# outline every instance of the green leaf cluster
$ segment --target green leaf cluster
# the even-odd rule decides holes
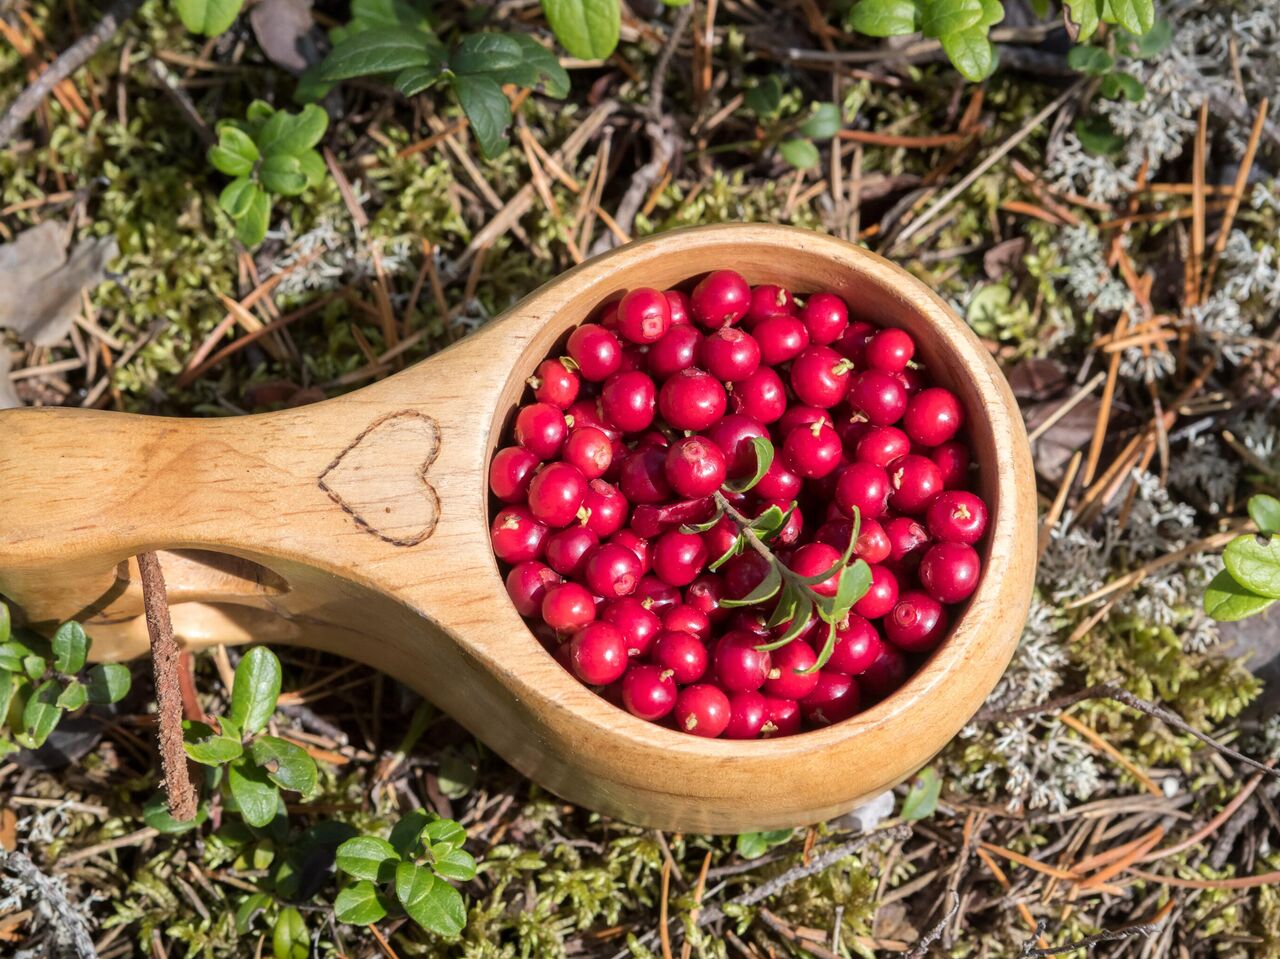
[[[466,924],[466,908],[461,894],[451,883],[468,881],[476,876],[477,861],[465,850],[466,832],[458,823],[418,810],[401,819],[392,829],[388,838],[360,834],[339,845],[335,862],[339,871],[356,880],[342,888],[335,902],[335,914],[339,921],[356,925],[371,925],[392,914],[405,914],[424,929],[446,938],[457,938]]]
[[[735,843],[735,851],[743,858],[748,860],[760,858],[772,848],[785,844],[791,840],[795,833],[795,829],[783,829],[770,831],[745,833],[737,835]]]
[[[174,0],[174,5],[183,24],[189,31],[206,36],[216,36],[226,31],[239,15],[244,4],[244,0]]]
[[[131,675],[127,667],[119,664],[99,664],[86,668],[92,641],[78,623],[70,622],[61,625],[49,640],[14,627],[8,606],[0,602],[0,757],[20,748],[37,749],[44,745],[65,714],[76,711],[87,705],[105,705],[117,702],[126,697],[131,685]]]
[[[1237,621],[1263,612],[1280,599],[1280,499],[1260,493],[1248,501],[1249,514],[1259,532],[1242,534],[1228,544],[1223,555],[1225,568],[1215,576],[1205,590],[1204,609],[1213,618],[1220,621]]]
[[[224,121],[218,124],[219,142],[209,150],[208,159],[218,171],[234,178],[221,193],[218,205],[234,220],[237,238],[248,247],[258,245],[266,235],[274,196],[293,197],[319,184],[327,174],[324,160],[316,149],[328,126],[328,115],[320,107],[310,104],[297,114],[273,108],[262,100],[254,100],[248,108],[245,121]]]
[[[948,58],[960,73],[968,79],[976,82],[984,79],[994,71],[997,61],[996,52],[988,37],[989,29],[1004,20],[1004,8],[1000,0],[858,0],[850,10],[847,22],[850,29],[868,36],[885,37],[919,33],[939,41]]]
[[[557,39],[572,56],[587,60],[600,60],[610,56],[618,44],[621,21],[621,0],[540,0],[543,12]]]
[[[829,140],[836,135],[843,123],[839,104],[827,102],[813,104],[808,114],[802,117],[783,117],[784,92],[781,80],[773,73],[759,79],[743,93],[743,106],[758,118],[766,128],[761,146],[766,147],[776,144],[780,157],[795,169],[810,169],[820,164],[820,153],[814,140]]]

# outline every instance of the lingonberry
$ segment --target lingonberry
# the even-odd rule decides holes
[[[845,329],[838,340],[831,344],[837,352],[854,362],[856,367],[860,369],[865,366],[865,347],[867,342],[876,331],[876,327],[863,321],[851,321]]]
[[[763,284],[752,289],[749,306],[746,315],[746,323],[756,324],[769,318],[793,313],[795,309],[793,297],[789,291],[777,285]]]
[[[610,624],[598,620],[585,625],[572,637],[570,649],[570,660],[573,672],[587,685],[605,685],[621,678],[627,669],[629,659],[625,642],[620,631]]]
[[[736,692],[729,697],[730,711],[729,720],[722,733],[724,738],[742,740],[758,738],[767,718],[767,698],[756,691]]]
[[[648,653],[661,630],[661,624],[658,616],[642,601],[633,596],[624,596],[602,606],[599,611],[599,619],[616,627],[621,633],[631,656],[642,656]]]
[[[883,525],[875,519],[862,519],[857,542],[855,546],[854,555],[870,564],[882,563],[889,557],[891,550],[891,542]]]
[[[723,326],[736,324],[746,313],[751,301],[751,292],[749,286],[740,274],[731,270],[719,270],[709,274],[696,285],[691,296],[691,310],[693,318],[702,325],[710,329],[717,329]]]
[[[892,609],[898,598],[899,590],[897,579],[893,572],[883,565],[874,565],[870,567],[872,576],[871,583],[866,593],[853,605],[853,612],[869,620],[877,619],[885,615]]]
[[[645,373],[639,371],[617,372],[607,379],[601,388],[600,405],[601,411],[608,423],[623,433],[636,433],[647,429],[653,421],[657,388],[652,379]]]
[[[786,465],[782,457],[775,457],[767,471],[754,488],[752,492],[770,499],[791,501],[799,495],[803,485],[802,478],[790,470]]]
[[[759,689],[765,681],[771,667],[771,653],[756,648],[761,642],[761,637],[747,631],[731,631],[723,636],[714,646],[713,667],[714,673],[720,687],[731,692],[750,691]]]
[[[654,612],[661,615],[667,610],[683,602],[679,589],[664,582],[655,575],[651,573],[642,577],[633,596],[643,602],[647,602]]]
[[[566,526],[577,518],[587,490],[587,481],[578,468],[566,462],[555,462],[545,466],[536,473],[530,483],[528,498],[528,507],[536,519],[550,527],[557,528]]]
[[[785,437],[794,429],[804,426],[812,426],[816,423],[822,423],[834,429],[834,421],[829,411],[825,409],[801,404],[796,404],[789,407],[783,415],[777,422],[775,430],[778,435]]]
[[[653,572],[664,582],[673,586],[685,586],[692,582],[701,571],[707,560],[706,549],[700,536],[695,533],[686,533],[679,530],[671,530],[661,535],[654,543],[651,557]]]
[[[736,545],[739,539],[739,529],[737,523],[726,515],[721,517],[711,529],[702,532],[703,541],[706,547],[709,560],[714,560],[722,556]]]
[[[605,475],[608,471],[613,459],[613,443],[602,431],[592,427],[585,427],[571,430],[565,442],[563,450],[563,460],[577,467],[587,479],[599,478]]]
[[[752,334],[758,343],[763,362],[771,366],[776,366],[793,360],[810,345],[810,337],[807,328],[799,318],[792,315],[778,315],[763,320],[752,328]]]
[[[833,571],[826,579],[809,586],[816,593],[823,596],[835,596],[840,573],[839,564],[842,555],[835,548],[824,543],[814,542],[799,547],[788,564],[792,570],[802,577],[811,578],[828,571]]]
[[[513,564],[538,558],[542,551],[544,540],[548,532],[547,526],[535,518],[527,506],[513,505],[500,510],[494,518],[491,528],[491,542],[495,555],[504,562]]]
[[[746,610],[741,610],[734,615],[730,629],[751,632],[762,637],[771,638],[771,632],[763,615],[759,613],[752,613]]]
[[[967,481],[970,458],[968,447],[959,441],[952,441],[936,447],[929,451],[930,458],[937,464],[942,474],[945,489],[954,489],[963,487]]]
[[[926,387],[927,381],[919,369],[910,366],[895,374],[904,387],[909,397],[916,395]]]
[[[899,688],[906,679],[909,669],[906,657],[899,651],[888,644],[884,644],[878,657],[857,679],[861,689],[870,701],[880,701]]]
[[[964,419],[963,408],[954,393],[941,387],[931,387],[923,390],[911,398],[902,417],[905,430],[914,441],[925,446],[937,446],[952,440],[963,424]]]
[[[898,516],[887,520],[884,524],[885,533],[890,547],[888,561],[897,568],[907,570],[915,569],[931,541],[927,529],[912,517]]]
[[[633,372],[644,372],[647,368],[647,353],[648,347],[629,343],[624,345],[622,353],[622,361],[619,367],[618,373]]]
[[[887,328],[874,333],[866,343],[864,351],[864,360],[870,367],[886,373],[895,374],[903,372],[914,355],[915,344],[911,336],[901,329]]]
[[[670,498],[671,490],[665,474],[666,449],[653,446],[644,446],[637,449],[624,458],[619,478],[619,485],[624,496],[632,504],[651,504],[663,502]]]
[[[632,552],[624,547],[606,543],[590,551],[586,556],[583,571],[586,584],[595,594],[608,600],[626,596],[633,592],[642,574],[640,561]]]
[[[798,702],[794,700],[766,697],[766,719],[761,731],[762,738],[773,738],[792,735],[800,731],[802,719]]]
[[[581,584],[574,582],[566,582],[556,586],[549,587],[544,595],[541,610],[543,621],[553,629],[560,633],[571,633],[594,621],[596,616],[596,606],[593,595]]]
[[[829,409],[841,401],[848,390],[853,364],[828,346],[810,346],[797,357],[792,365],[790,377],[791,387],[802,403]]]
[[[568,408],[577,398],[580,387],[580,378],[576,372],[568,368],[562,360],[557,358],[544,360],[537,368],[533,376],[529,378],[528,383],[533,388],[535,399],[539,402],[547,403],[563,410]]]
[[[652,648],[652,661],[666,671],[670,671],[677,683],[683,686],[696,682],[702,678],[706,672],[709,664],[709,656],[706,646],[689,632],[668,630],[659,634]]]
[[[634,664],[623,675],[621,686],[621,701],[627,711],[642,719],[655,721],[669,714],[674,708],[677,696],[677,687],[670,673],[657,666],[648,664]]]
[[[726,411],[727,399],[723,385],[708,373],[696,368],[688,368],[673,375],[664,382],[658,395],[658,405],[664,419],[673,429],[696,431],[705,429],[721,418]]]
[[[926,521],[930,532],[935,539],[972,545],[982,538],[987,524],[987,509],[981,498],[973,493],[962,490],[949,490],[938,494],[926,510]]]
[[[828,726],[851,717],[859,711],[861,697],[858,681],[847,675],[827,669],[818,671],[818,681],[810,694],[799,702],[802,716],[811,724],[817,726]]]
[[[905,432],[893,426],[873,427],[866,432],[858,442],[855,449],[855,457],[858,461],[870,463],[888,469],[894,461],[909,453],[911,449],[911,441]]]
[[[883,468],[867,463],[856,462],[846,465],[840,472],[835,491],[835,502],[848,517],[853,518],[856,512],[865,518],[876,518],[884,513],[891,489],[889,475]]]
[[[725,596],[725,587],[723,579],[715,573],[703,573],[694,579],[685,589],[684,600],[686,604],[705,614],[711,622],[715,623],[725,618],[730,610],[721,606],[721,601]]]
[[[515,420],[515,437],[519,445],[528,450],[543,461],[554,459],[559,454],[568,431],[564,413],[558,408],[547,403],[534,403],[520,409]]]
[[[614,333],[600,325],[584,324],[573,331],[567,342],[567,351],[578,367],[582,377],[593,382],[603,381],[618,370],[622,361],[622,346]]]
[[[580,578],[583,570],[587,554],[599,545],[599,540],[596,534],[587,527],[578,524],[574,524],[547,535],[544,548],[544,559],[551,568],[561,575]]]
[[[758,515],[775,506],[788,516],[783,526],[774,536],[772,542],[779,545],[786,546],[796,543],[799,539],[804,527],[804,517],[801,509],[790,500],[772,499],[762,499],[755,511]]]
[[[726,460],[726,477],[739,478],[753,474],[757,464],[756,450],[752,442],[754,438],[768,439],[768,433],[763,424],[751,416],[738,413],[729,413],[705,430],[706,437],[722,451]]]
[[[907,514],[915,515],[921,513],[943,489],[941,472],[933,461],[927,457],[916,454],[908,454],[898,459],[889,466],[891,489],[889,503],[894,509]]]
[[[627,498],[615,487],[600,478],[588,482],[586,492],[582,501],[582,507],[586,516],[585,525],[603,540],[608,538],[621,529],[625,522],[628,508]]]
[[[540,562],[533,560],[528,560],[515,564],[506,576],[506,588],[515,608],[522,616],[529,617],[538,615],[547,588],[561,583],[561,577],[557,572]]]
[[[762,690],[767,696],[788,699],[802,700],[813,692],[819,680],[819,672],[813,668],[817,661],[817,655],[811,646],[802,640],[797,639],[770,653],[771,661],[770,669]]]
[[[663,292],[668,301],[671,326],[688,325],[692,322],[691,302],[687,294],[679,290],[668,290]]]
[[[785,411],[787,403],[785,389],[781,378],[771,367],[761,366],[756,372],[746,379],[734,385],[733,398],[733,406],[734,412],[747,415],[764,424],[772,423],[780,418]]]
[[[667,450],[664,468],[667,480],[673,490],[682,496],[692,498],[710,495],[725,482],[727,467],[725,454],[714,442],[702,436],[691,436],[674,441]]]
[[[619,301],[613,301],[602,306],[594,322],[612,331],[617,331]]]
[[[847,306],[839,296],[826,292],[818,292],[809,297],[800,311],[800,316],[807,330],[810,341],[817,345],[830,345],[839,340],[849,323]]]
[[[763,580],[769,569],[769,562],[762,556],[750,549],[732,558],[721,567],[726,594],[730,599],[741,600],[750,594]]]
[[[710,684],[697,684],[685,688],[678,694],[674,714],[677,728],[687,733],[708,738],[716,738],[722,734],[729,721],[730,705],[728,698],[722,690]]]
[[[868,369],[856,375],[851,382],[848,394],[851,406],[863,414],[873,426],[890,426],[901,418],[907,406],[907,394],[901,382],[891,375],[875,369]]]
[[[922,586],[933,597],[942,603],[958,603],[968,598],[976,590],[981,570],[981,562],[976,552],[971,546],[961,543],[943,542],[932,545],[922,558],[919,569],[919,578]]]
[[[695,365],[704,337],[696,328],[688,325],[672,326],[665,335],[650,347],[646,357],[647,370],[657,379],[663,380],[682,370]]]
[[[913,590],[901,594],[897,603],[884,621],[885,637],[900,649],[913,653],[924,653],[932,651],[942,639],[947,627],[946,613],[941,603],[925,592]]]
[[[690,634],[702,642],[706,642],[710,635],[711,623],[710,617],[700,609],[688,604],[680,604],[666,610],[661,617],[662,629],[666,631],[681,632]]]
[[[884,643],[878,631],[867,619],[855,613],[850,613],[846,620],[840,623],[837,630],[837,639],[827,666],[835,671],[855,676],[867,670],[880,654]]]
[[[796,428],[787,433],[783,445],[783,457],[789,468],[799,476],[807,478],[819,478],[832,473],[842,460],[843,446],[835,429],[818,420],[810,426]]]
[[[490,487],[496,497],[505,502],[521,502],[526,499],[529,485],[535,470],[541,461],[539,457],[523,447],[515,446],[502,449],[495,453],[490,465],[489,477]]]
[[[747,378],[759,367],[761,360],[760,346],[752,335],[734,327],[723,327],[707,336],[701,346],[701,363],[711,375],[725,383],[737,382]]]
[[[606,422],[600,409],[599,399],[578,399],[565,413],[566,419],[573,429],[592,428],[599,430],[612,440],[621,439],[621,432]]]
[[[654,289],[641,287],[628,291],[618,304],[617,317],[617,331],[623,337],[635,344],[651,344],[660,339],[667,331],[671,323],[670,302],[664,293]]]
[[[643,572],[647,573],[650,568],[650,545],[648,540],[640,536],[632,529],[621,529],[609,538],[609,542],[629,548],[639,560]]]

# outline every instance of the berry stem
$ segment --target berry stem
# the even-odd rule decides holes
[[[774,567],[778,570],[783,580],[793,588],[800,590],[817,606],[829,599],[817,593],[773,553],[769,546],[762,540],[751,527],[752,520],[736,509],[719,490],[713,494],[717,506],[734,521],[748,545]]]

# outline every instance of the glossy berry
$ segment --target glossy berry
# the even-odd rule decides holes
[[[967,481],[970,458],[968,447],[960,442],[952,441],[933,448],[929,452],[930,457],[938,466],[942,474],[945,489],[963,488]]]
[[[751,290],[741,275],[731,270],[719,270],[711,273],[698,283],[691,296],[691,309],[693,317],[699,324],[710,329],[717,329],[723,326],[736,324],[746,313],[751,301]]]
[[[621,529],[626,520],[627,500],[619,490],[603,480],[596,479],[589,482],[581,504],[586,516],[585,525],[603,541]]]
[[[847,517],[854,518],[855,510],[864,518],[876,518],[884,513],[891,489],[889,475],[883,468],[867,463],[856,462],[846,465],[840,472],[835,491],[835,502]]]
[[[582,505],[587,489],[587,480],[576,467],[564,462],[555,462],[545,466],[535,474],[530,484],[528,498],[528,507],[536,519],[550,527],[557,528],[566,526],[575,520]]]
[[[687,733],[707,738],[716,738],[722,734],[729,722],[730,708],[729,699],[721,689],[709,684],[699,684],[687,687],[678,694],[674,714],[677,728]]]
[[[907,394],[901,382],[891,375],[878,370],[870,369],[857,374],[853,379],[849,389],[849,401],[852,407],[863,414],[873,426],[890,426],[900,419],[907,407]]]
[[[713,663],[714,674],[720,687],[731,692],[758,690],[764,683],[771,667],[770,652],[756,649],[761,643],[761,637],[747,631],[730,631],[715,644]]]
[[[705,432],[706,438],[723,452],[726,460],[726,477],[739,478],[752,475],[758,463],[753,438],[768,439],[768,432],[762,423],[750,416],[731,412],[709,427]]]
[[[652,648],[652,660],[665,671],[670,671],[675,681],[682,686],[697,682],[703,677],[707,670],[709,662],[708,651],[704,644],[691,634],[681,631],[666,631],[659,634]]]
[[[689,498],[708,496],[721,487],[726,478],[727,465],[725,455],[715,443],[701,436],[689,436],[676,441],[668,448],[664,465],[667,481],[677,494]]]
[[[884,527],[890,548],[888,559],[898,569],[913,569],[918,566],[920,560],[931,542],[927,529],[918,521],[910,517],[898,516],[885,521]]]
[[[563,447],[563,461],[577,467],[586,479],[594,479],[604,476],[608,471],[612,463],[613,453],[613,444],[604,432],[592,427],[571,430]]]
[[[740,600],[749,595],[763,580],[768,571],[768,561],[754,551],[749,549],[728,560],[721,569],[725,586],[726,595],[734,600]]]
[[[827,726],[844,720],[856,714],[859,710],[861,697],[858,681],[849,676],[827,669],[818,672],[818,681],[811,693],[800,702],[801,713],[810,724],[817,726]]]
[[[621,438],[621,433],[615,428],[606,422],[600,409],[598,398],[593,400],[580,400],[574,403],[566,412],[566,420],[570,421],[572,429],[591,428],[599,430],[612,440]]]
[[[648,504],[664,502],[670,498],[671,490],[665,474],[666,450],[659,447],[646,446],[637,449],[624,459],[619,478],[619,485],[624,496],[633,504]]]
[[[692,323],[691,302],[687,294],[678,290],[666,290],[664,295],[668,301],[671,326],[688,325]]]
[[[666,379],[658,395],[658,404],[662,417],[673,429],[696,431],[705,429],[724,416],[727,404],[727,398],[723,385],[708,373],[696,368],[688,368]]]
[[[865,618],[852,612],[838,628],[836,641],[827,667],[832,670],[854,676],[864,673],[878,657],[883,649],[884,642],[876,628]]]
[[[605,420],[616,429],[624,433],[636,433],[646,430],[653,421],[657,389],[649,374],[638,371],[618,372],[607,379],[601,389],[600,408]]]
[[[839,340],[849,323],[847,306],[841,298],[832,293],[818,292],[809,297],[800,312],[800,317],[806,327],[810,341],[817,345],[830,345]]]
[[[960,490],[949,490],[937,495],[927,509],[926,520],[930,534],[939,541],[954,542],[972,545],[982,538],[987,524],[987,509],[981,498],[971,492]]]
[[[737,382],[745,379],[755,372],[761,361],[761,348],[752,335],[733,327],[723,327],[707,336],[701,346],[701,363],[713,377],[725,383]]]
[[[725,596],[725,586],[721,577],[712,573],[703,573],[694,579],[685,589],[685,603],[703,613],[714,623],[724,618],[729,611],[721,606],[721,601]]]
[[[634,591],[642,573],[640,561],[632,552],[624,547],[606,543],[597,547],[586,556],[583,572],[586,584],[595,594],[608,600],[626,596]]]
[[[541,362],[528,382],[533,389],[535,398],[538,402],[547,403],[563,410],[568,408],[577,398],[580,387],[580,379],[577,373],[568,368],[561,359],[549,359]]]
[[[880,701],[898,689],[906,679],[909,669],[905,656],[887,643],[873,664],[859,676],[858,681],[861,689],[870,701]]]
[[[594,382],[603,381],[619,369],[622,362],[622,346],[615,334],[597,324],[584,324],[574,330],[567,342],[567,351],[579,368],[579,372],[584,379]]]
[[[798,702],[794,700],[766,697],[766,719],[760,733],[763,739],[792,735],[800,731],[802,719]]]
[[[523,447],[515,446],[502,449],[495,453],[490,465],[489,478],[490,488],[496,497],[505,502],[523,502],[527,497],[529,484],[537,467],[541,461],[538,456]]]
[[[722,734],[723,738],[742,740],[755,739],[759,737],[767,719],[767,701],[765,696],[757,692],[749,691],[735,693],[729,697],[730,712],[729,719]]]
[[[627,292],[619,303],[617,311],[617,332],[628,341],[638,344],[651,344],[660,339],[667,331],[671,323],[670,303],[664,293],[650,288],[636,288]]]
[[[946,632],[947,618],[942,604],[924,591],[915,590],[901,594],[891,613],[884,618],[885,637],[900,649],[913,653],[926,653],[932,651],[941,641]]]
[[[700,609],[687,604],[681,604],[665,610],[661,618],[661,626],[664,631],[685,632],[705,643],[711,633],[711,621],[708,615]]]
[[[494,518],[491,528],[491,542],[495,555],[504,562],[512,564],[539,558],[543,544],[548,531],[547,526],[535,518],[528,508],[522,505],[513,505],[500,510]]]
[[[903,426],[911,439],[924,446],[937,446],[952,440],[964,423],[963,409],[954,393],[941,387],[931,387],[920,392],[910,399],[903,416]]]
[[[897,602],[899,591],[897,578],[889,569],[882,565],[871,566],[872,580],[866,594],[854,604],[852,611],[869,620],[877,619],[887,614]]]
[[[779,419],[785,411],[787,402],[785,388],[779,375],[770,367],[761,366],[753,375],[734,385],[733,400],[733,412],[749,416],[763,424],[769,424]]]
[[[815,542],[799,547],[788,564],[792,570],[802,577],[810,578],[821,574],[838,566],[842,553],[827,544]],[[818,583],[810,584],[810,588],[816,593],[823,596],[834,596],[837,590],[840,571],[836,567],[831,575]]]
[[[535,403],[524,407],[518,412],[515,423],[515,436],[517,443],[545,462],[558,456],[568,431],[564,413],[559,409],[547,403]]]
[[[696,364],[704,337],[697,329],[691,326],[672,326],[660,340],[650,346],[646,358],[646,364],[649,372],[657,379],[663,380],[684,369],[690,368]]]
[[[770,653],[771,666],[762,690],[767,696],[788,699],[802,700],[813,692],[819,681],[819,672],[813,668],[817,661],[817,655],[811,646],[802,640],[797,639]]]
[[[573,637],[570,648],[570,661],[573,672],[587,685],[605,685],[620,679],[627,670],[629,660],[625,643],[619,630],[610,624],[598,621],[584,625]]]
[[[625,710],[642,719],[655,721],[667,715],[674,709],[677,697],[677,687],[670,673],[657,666],[648,664],[637,664],[631,666],[623,676],[621,686],[621,699]]]
[[[911,451],[911,441],[905,432],[893,426],[873,427],[866,432],[858,442],[855,449],[855,458],[859,461],[873,464],[888,469],[893,462]]]
[[[962,543],[944,542],[933,545],[923,556],[919,569],[919,577],[921,584],[930,595],[942,603],[958,603],[968,598],[976,590],[982,566],[977,553],[971,546]]]
[[[766,473],[751,491],[769,499],[790,501],[798,496],[803,486],[803,479],[787,467],[782,456],[775,456]]]
[[[507,591],[516,609],[522,616],[531,617],[538,615],[547,589],[562,582],[561,575],[539,561],[528,560],[515,564],[508,573],[506,579]]]
[[[854,552],[855,557],[862,559],[869,564],[883,563],[889,557],[891,550],[891,543],[884,526],[875,519],[862,519],[858,539]]]
[[[609,541],[629,549],[640,561],[642,570],[647,573],[650,567],[649,548],[649,541],[639,535],[633,529],[622,529],[611,536]]]
[[[701,571],[707,559],[705,546],[700,536],[695,533],[685,533],[678,530],[672,530],[662,534],[654,543],[651,557],[653,572],[664,582],[673,586],[685,586],[692,582]]]
[[[776,366],[793,360],[811,344],[808,330],[798,317],[790,315],[781,315],[765,319],[752,328],[752,333],[759,345],[762,361],[771,366]]]
[[[790,382],[793,390],[802,403],[829,409],[844,398],[849,386],[852,364],[828,346],[810,346],[797,357],[791,368]]]
[[[548,588],[544,596],[541,610],[543,621],[554,630],[563,633],[571,633],[594,621],[596,616],[596,606],[592,594],[583,586],[575,582],[566,582],[560,585]]]
[[[838,339],[832,346],[842,355],[854,362],[856,368],[861,369],[865,367],[865,347],[871,336],[876,332],[876,328],[870,324],[863,321],[851,321],[847,326]]]
[[[789,291],[776,285],[766,284],[753,288],[751,292],[750,303],[746,316],[746,322],[753,325],[773,317],[790,314],[795,311],[794,299]]]
[[[777,422],[774,432],[784,437],[797,427],[810,427],[817,423],[821,423],[834,429],[834,421],[829,410],[800,404],[794,404],[788,408],[784,414]]]
[[[648,603],[650,608],[660,616],[667,610],[681,603],[682,599],[679,589],[664,582],[651,573],[643,576],[640,581],[634,594],[635,598]]]
[[[726,515],[721,517],[712,528],[701,533],[709,559],[719,558],[735,546],[739,538],[739,529],[736,523]]]
[[[561,575],[580,579],[582,574],[587,555],[599,545],[599,538],[591,529],[578,524],[574,524],[548,534],[544,547],[544,559],[551,568]]]
[[[793,429],[787,434],[783,445],[782,454],[787,466],[798,475],[805,478],[820,478],[833,472],[842,461],[843,446],[838,435],[832,427],[816,421],[812,426]]]
[[[864,352],[864,361],[872,368],[886,373],[895,374],[903,372],[914,355],[915,344],[910,335],[901,329],[887,328],[877,332],[866,342]]]
[[[917,454],[909,454],[894,461],[890,466],[890,489],[889,504],[900,512],[912,515],[920,514],[943,489],[941,472],[931,459]]]

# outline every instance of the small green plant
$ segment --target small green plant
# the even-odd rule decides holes
[[[795,833],[795,829],[785,829],[760,832],[753,832],[740,834],[736,837],[735,848],[738,855],[747,860],[759,858],[775,847],[783,845],[791,840]]]
[[[321,182],[326,174],[324,160],[315,149],[328,127],[328,116],[319,106],[308,105],[298,114],[275,109],[263,101],[255,99],[248,107],[245,121],[224,120],[218,124],[219,142],[209,150],[209,161],[219,171],[235,179],[220,193],[219,206],[234,220],[237,238],[248,247],[257,246],[265,237],[275,196],[296,196]]]
[[[274,712],[281,687],[281,667],[278,658],[268,648],[259,646],[250,649],[236,668],[228,715],[215,718],[216,727],[200,722],[184,721],[184,748],[189,758],[216,771],[226,808],[238,813],[249,826],[264,827],[285,814],[281,790],[296,792],[306,798],[316,790],[318,774],[315,761],[301,746],[263,732]]]
[[[342,888],[334,904],[337,920],[355,925],[371,925],[393,913],[403,913],[424,929],[450,939],[459,935],[466,923],[466,909],[462,896],[450,882],[466,882],[476,875],[477,861],[463,849],[467,832],[458,823],[418,810],[406,816],[392,828],[388,839],[364,834],[347,840],[337,848],[336,866],[355,881]]]
[[[1137,36],[1122,28],[1110,31],[1103,46],[1085,45],[1074,47],[1068,54],[1068,65],[1087,76],[1096,78],[1098,94],[1105,99],[1122,99],[1137,103],[1146,96],[1146,88],[1137,77],[1117,68],[1117,57],[1123,56],[1133,60],[1148,59],[1157,55],[1168,46],[1172,38],[1172,29],[1167,21],[1157,21],[1147,33]],[[1074,131],[1084,147],[1091,152],[1104,155],[1117,153],[1123,148],[1124,140],[1113,128],[1105,116],[1094,113],[1077,118]]]
[[[764,134],[758,142],[760,149],[766,150],[776,146],[780,156],[795,169],[807,169],[816,167],[820,161],[820,153],[813,140],[830,140],[840,129],[842,120],[839,105],[830,102],[814,104],[807,116],[784,116],[785,95],[781,82],[776,75],[770,73],[744,92],[743,98],[744,106],[760,123]]]
[[[900,811],[901,818],[908,821],[913,821],[931,817],[936,810],[941,792],[941,779],[933,767],[925,767],[916,774],[911,781]]]
[[[1225,568],[1215,576],[1206,589],[1204,600],[1205,612],[1218,621],[1237,621],[1263,612],[1280,599],[1280,499],[1260,493],[1248,501],[1248,513],[1258,529],[1257,533],[1245,533],[1235,538],[1226,546],[1223,556]]]
[[[185,27],[192,32],[207,36],[216,36],[224,32],[230,27],[242,10],[244,0],[174,0],[174,5]]]
[[[36,749],[42,746],[66,714],[76,712],[88,705],[105,705],[118,702],[128,694],[132,677],[127,667],[119,664],[99,664],[85,669],[92,642],[78,623],[68,622],[59,627],[50,640],[13,628],[8,607],[0,602],[0,758],[20,748]]]

